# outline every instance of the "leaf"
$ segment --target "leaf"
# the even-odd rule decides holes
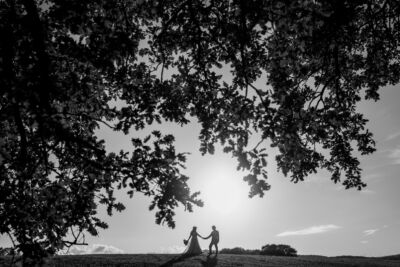
[[[151,136],[149,134],[148,137],[147,135],[143,141],[145,143],[146,143],[150,140]]]

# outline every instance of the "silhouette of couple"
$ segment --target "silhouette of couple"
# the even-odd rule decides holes
[[[184,243],[188,245],[187,246],[183,254],[185,256],[193,256],[202,254],[202,250],[201,250],[197,236],[201,237],[203,239],[209,239],[211,236],[211,241],[209,247],[209,251],[208,255],[212,255],[212,247],[215,246],[216,254],[214,255],[218,255],[219,232],[217,231],[215,226],[212,226],[212,231],[209,236],[205,237],[203,237],[197,233],[197,228],[195,225],[192,230],[188,239],[189,240],[184,240]]]

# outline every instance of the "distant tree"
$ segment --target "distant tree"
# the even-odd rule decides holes
[[[225,248],[221,250],[220,249],[220,254],[245,254],[246,250],[244,248],[240,247],[234,247],[236,248],[228,249],[230,248]]]
[[[219,253],[222,254],[237,254],[254,255],[258,255],[260,254],[260,250],[255,250],[245,249],[240,247],[236,247],[234,248],[225,248],[221,249]]]
[[[180,204],[190,211],[193,205],[202,205],[197,193],[192,194],[186,183],[188,178],[181,173],[186,154],[175,152],[173,136],[156,131],[148,138],[132,138],[132,147],[118,153],[108,153],[105,142],[96,137],[95,130],[101,126],[131,134],[156,122],[171,121],[184,126],[194,117],[201,124],[200,141],[202,154],[213,153],[217,142],[238,161],[238,170],[248,171],[244,179],[250,186],[250,196],[263,195],[270,187],[266,180],[266,144],[276,147],[278,168],[294,182],[302,181],[307,175],[321,168],[331,171],[334,183],[341,181],[346,188],[363,188],[358,158],[354,154],[355,148],[363,155],[374,151],[373,135],[364,127],[367,121],[355,108],[362,98],[378,100],[378,87],[398,83],[400,75],[399,55],[400,1],[368,0],[301,1],[265,0],[129,0],[125,1],[109,0],[5,0],[0,3],[0,234],[8,234],[24,257],[38,259],[81,241],[82,233],[97,234],[98,229],[108,226],[95,216],[98,204],[106,205],[109,214],[125,207],[115,199],[114,190],[127,187],[129,196],[141,192],[153,199],[150,209],[157,208],[156,221],[174,227],[174,209]],[[256,147],[249,147],[249,138],[254,131],[260,133],[262,138]]]
[[[246,254],[251,255],[260,255],[261,251],[258,249],[253,249],[255,250],[251,249],[247,249],[249,250],[246,250]]]
[[[277,256],[297,256],[297,251],[293,248],[288,245],[278,244],[280,245],[272,244],[267,244],[261,248],[260,254],[262,255]]]

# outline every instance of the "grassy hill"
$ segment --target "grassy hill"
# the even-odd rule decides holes
[[[394,255],[382,257],[383,259],[392,260],[396,260],[400,261],[400,254],[396,254],[398,255]]]
[[[278,267],[283,266],[310,267],[351,266],[375,266],[396,267],[400,266],[400,259],[399,255],[378,258],[358,257],[350,257],[346,256],[340,257],[309,256],[289,257],[264,256],[256,255],[233,255],[223,254],[216,257],[212,256],[208,258],[205,254],[199,256],[183,259],[179,259],[177,255],[167,254],[116,254],[112,255],[86,255],[64,256],[57,256],[48,260],[44,266],[65,267],[69,266],[84,267],[94,266],[103,267],[114,266],[118,267],[139,266],[143,267],[160,266],[192,267],[211,266],[231,267],[244,266],[273,266]],[[6,266],[7,258],[3,257],[0,260],[0,266]]]

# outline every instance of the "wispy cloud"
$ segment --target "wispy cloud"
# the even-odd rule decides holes
[[[368,189],[362,189],[360,192],[360,193],[368,195],[376,194],[376,192],[372,190]]]
[[[379,229],[371,229],[363,231],[364,235],[367,236],[375,234]]]
[[[389,155],[388,153],[388,157],[392,159],[394,164],[400,164],[400,147],[397,147],[397,148],[390,150]]]
[[[374,180],[381,177],[382,175],[379,173],[375,173],[377,172],[373,173],[369,172],[369,173],[363,176],[362,177],[363,180],[365,181],[369,181]]]
[[[124,251],[120,249],[110,245],[98,244],[92,244],[94,245],[86,246],[72,246],[68,252],[68,253],[65,254],[73,255],[94,254],[119,254],[124,253]]]
[[[400,137],[400,131],[393,133],[388,136],[387,137],[385,140],[385,141],[389,141],[394,139],[398,139],[396,138]]]
[[[323,233],[341,228],[342,227],[333,224],[330,224],[326,225],[312,226],[304,229],[292,231],[287,231],[280,233],[277,235],[278,237],[291,236],[307,235],[314,234],[318,234]]]
[[[360,243],[365,244],[369,243],[367,242],[369,241],[363,240],[361,241],[360,242]]]

